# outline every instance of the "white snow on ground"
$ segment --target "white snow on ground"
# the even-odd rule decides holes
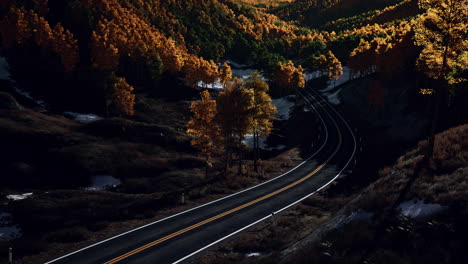
[[[248,67],[248,65],[240,64],[231,60],[226,60],[227,63],[233,68],[243,68]]]
[[[323,95],[325,96],[329,103],[334,104],[332,105],[337,105],[341,104],[341,99],[340,101],[339,95],[342,89],[339,89],[339,90],[333,93],[324,93]]]
[[[328,81],[328,83],[327,87],[321,90],[320,91],[322,95],[326,98],[328,102],[334,105],[338,105],[342,103],[339,97],[339,93],[341,92],[341,89],[337,91],[332,92],[336,87],[349,81],[350,79],[350,69],[344,65],[343,70],[343,74],[339,79],[335,81],[335,80]],[[313,79],[321,77],[323,75],[318,71],[310,73],[306,73],[305,81],[309,81]]]
[[[258,69],[248,68],[250,66],[246,65],[240,64],[230,60],[226,60],[227,63],[231,66],[232,74],[233,77],[237,77],[246,80],[250,77],[252,73],[256,72],[260,72]],[[198,87],[219,90],[223,90],[224,88],[220,81],[217,81],[213,83],[209,84],[204,83],[203,81],[199,81],[197,84]],[[261,75],[261,76],[264,81],[268,81],[265,77]]]
[[[0,57],[0,79],[9,80],[11,81],[16,92],[31,100],[36,102],[36,103],[41,106],[45,108],[46,104],[43,100],[38,100],[32,97],[29,92],[23,90],[18,88],[14,80],[10,79],[11,76],[9,71],[9,67],[8,63],[4,57]]]
[[[216,81],[215,83],[209,84],[205,84],[204,82],[200,81],[197,84],[197,86],[201,88],[205,88],[219,90],[223,90],[224,87],[223,86],[220,81]]]
[[[92,191],[97,190],[103,190],[109,187],[115,187],[121,184],[120,180],[111,176],[105,175],[101,175],[103,176],[92,176],[92,183],[93,184],[83,189]]]
[[[332,86],[337,86],[347,82],[350,80],[350,69],[348,67],[344,66],[343,69],[343,74],[336,82],[332,81],[329,82],[329,87]]]
[[[427,204],[423,202],[425,201],[419,200],[412,200],[410,201],[406,201],[402,203],[399,205],[399,209],[400,209],[402,214],[405,216],[413,218],[424,218],[428,216],[432,215],[447,209],[449,207],[438,204]]]
[[[305,72],[305,81],[310,81],[310,80],[318,78],[322,76],[322,73],[320,71],[316,71],[314,72]]]
[[[232,73],[233,77],[237,77],[242,79],[245,80],[249,78],[254,72],[259,72],[259,70],[257,69],[252,69],[248,68],[250,69],[232,69]],[[261,75],[260,75],[262,78],[262,80],[266,81],[268,80]]]
[[[253,147],[254,143],[253,145],[253,134],[247,134],[245,137],[245,138],[242,142],[250,147]],[[263,145],[263,141],[265,140],[261,139],[260,145],[262,146]]]
[[[274,147],[263,147],[263,149],[270,150],[270,151],[273,150],[283,150],[287,148],[287,146],[285,145],[279,144],[281,145],[278,145]]]
[[[273,105],[275,105],[276,106],[278,115],[284,120],[288,120],[290,117],[290,110],[294,105],[295,96],[293,95],[289,95],[291,96],[288,96],[272,100]]]
[[[23,193],[25,194],[15,195],[7,195],[6,198],[10,200],[16,201],[23,200],[33,195],[33,193]]]
[[[72,112],[66,112],[64,113],[66,117],[70,117],[72,119],[81,123],[89,123],[97,121],[104,119],[104,118],[94,114],[84,114]]]
[[[371,223],[374,216],[374,214],[373,213],[361,210],[356,210],[358,211],[354,211],[349,215],[343,214],[339,214],[326,225],[329,225],[325,228],[329,231],[336,229],[337,229],[354,220],[361,221],[369,223]]]
[[[253,253],[249,253],[244,256],[248,257],[258,257],[262,255],[261,253],[257,252],[251,252]]]
[[[260,148],[271,151],[274,150],[282,150],[286,148],[288,147],[284,145],[278,145],[273,147],[268,145],[267,142],[266,144],[267,139],[262,137],[260,139]],[[242,142],[252,148],[253,148],[253,135],[251,134],[247,134]]]
[[[371,222],[373,217],[374,217],[374,214],[370,212],[359,210],[357,211],[355,211],[347,218],[346,223],[348,223],[354,220],[361,221],[369,223]]]
[[[4,79],[6,80],[10,79],[10,76],[9,67],[8,63],[4,57],[0,57],[0,79]]]
[[[13,87],[15,91],[19,94],[20,94],[29,99],[35,102],[39,105],[43,107],[46,107],[46,105],[45,101],[33,98],[30,93],[17,87],[16,84]]]
[[[18,226],[11,223],[11,214],[2,212],[0,212],[0,238],[7,239],[5,240],[10,240],[15,239],[21,237],[22,233],[22,231]]]

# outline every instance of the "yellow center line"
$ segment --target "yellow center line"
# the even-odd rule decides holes
[[[113,264],[138,253],[149,248],[168,240],[187,232],[204,225],[223,217],[260,202],[285,191],[305,181],[314,175],[318,172],[330,162],[332,158],[336,155],[340,148],[342,144],[342,135],[336,122],[332,118],[332,122],[333,122],[338,132],[339,140],[337,147],[331,156],[323,163],[314,170],[302,178],[284,187],[266,195],[256,199],[232,209],[217,215],[195,224],[185,228],[166,236],[140,247],[120,256],[106,262],[103,264]]]

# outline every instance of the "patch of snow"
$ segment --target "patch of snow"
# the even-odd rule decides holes
[[[249,66],[247,65],[238,63],[231,60],[226,60],[226,61],[231,67],[232,68],[236,69],[241,68],[245,68]]]
[[[203,88],[218,90],[223,90],[224,88],[220,81],[217,81],[213,83],[209,84],[207,84],[201,81],[200,80],[197,84],[198,87]]]
[[[7,195],[6,198],[10,200],[16,201],[23,200],[33,195],[33,193],[23,193],[25,194],[15,195]]]
[[[251,252],[253,253],[249,253],[244,256],[248,257],[258,257],[262,255],[260,252]]]
[[[254,139],[253,134],[247,134],[246,136],[245,134],[245,138],[242,142],[250,147],[253,147],[254,145]],[[266,145],[266,138],[260,137],[259,144],[260,144],[260,148],[264,148]]]
[[[416,219],[419,218],[424,218],[445,210],[449,207],[438,204],[427,204],[425,203],[421,200],[412,200],[410,201],[406,201],[402,203],[399,205],[399,209],[400,209],[402,214],[405,216]]]
[[[92,183],[90,186],[83,188],[86,190],[92,191],[97,190],[104,190],[110,187],[115,187],[121,184],[121,181],[118,179],[108,175],[102,175],[100,176],[92,176],[91,181],[92,179]]]
[[[22,236],[22,230],[16,225],[12,224],[11,220],[12,216],[8,213],[0,212],[0,238],[7,239],[5,240],[10,240],[18,238]]]
[[[9,65],[5,57],[0,57],[0,79],[7,80],[11,82],[14,89],[17,93],[35,102],[39,105],[43,107],[47,107],[45,101],[36,99],[32,97],[30,93],[19,88],[17,86],[15,81],[11,79],[11,75],[9,69]]]
[[[347,223],[348,223],[354,220],[365,222],[369,223],[372,222],[372,218],[374,217],[374,214],[370,212],[359,210],[357,211],[352,212],[352,213],[347,219]]]
[[[259,141],[260,147],[261,148],[267,150],[273,151],[274,150],[282,150],[287,148],[288,147],[284,145],[270,146],[266,143],[267,139],[263,137],[261,137]],[[253,134],[247,134],[242,142],[248,146],[252,148],[253,148],[254,145],[253,140]]]
[[[270,147],[263,147],[263,149],[272,151],[275,150],[283,150],[287,148],[287,147],[288,146],[284,145],[281,144],[276,146]]]
[[[232,73],[233,77],[237,77],[243,79],[243,80],[247,80],[254,72],[261,72],[257,69],[253,69],[250,68],[246,69],[232,69]],[[267,79],[263,76],[260,73],[262,80],[267,81]]]
[[[5,57],[0,57],[0,79],[9,80],[10,78],[9,66],[8,62],[7,62]]]
[[[272,100],[273,105],[275,105],[276,106],[278,115],[284,120],[288,120],[290,117],[290,109],[295,105],[294,101],[295,97],[294,95],[289,95],[291,96],[288,96]]]
[[[344,66],[343,69],[343,73],[336,82],[335,84],[335,81],[330,81],[329,86],[338,86],[347,82],[351,80],[350,77],[350,72],[351,70],[346,66]]]
[[[340,101],[339,94],[341,93],[342,89],[339,89],[339,90],[333,93],[325,93],[324,95],[330,104],[337,105],[341,104],[341,99]]]
[[[247,134],[242,142],[250,147],[253,147],[254,144],[253,143],[254,139],[253,134]]]
[[[65,116],[81,123],[90,123],[104,119],[104,118],[94,114],[84,114],[72,112],[64,112]]]
[[[328,81],[327,87],[323,89],[319,90],[325,97],[329,103],[334,104],[332,105],[337,105],[341,104],[341,101],[339,97],[339,93],[341,92],[341,89],[337,91],[332,92],[336,87],[345,83],[351,80],[350,75],[350,71],[351,71],[348,67],[344,66],[343,69],[343,75],[340,76],[338,80],[332,80]],[[322,76],[322,74],[320,71],[316,71],[311,73],[306,73],[305,81],[309,81],[313,79],[318,78]]]
[[[358,211],[353,211],[350,215],[346,216],[346,214],[343,214],[339,215],[329,222],[327,228],[328,230],[332,230],[337,229],[354,220],[359,221],[370,223],[372,222],[372,218],[375,217],[373,213],[361,210],[356,210]]]
[[[19,94],[20,94],[25,97],[33,101],[42,107],[46,107],[47,105],[45,101],[32,97],[30,93],[17,87],[15,83],[13,82],[14,84],[13,89]]]
[[[305,72],[305,78],[304,78],[306,82],[311,80],[314,79],[321,77],[323,75],[320,71],[317,71],[313,72]]]

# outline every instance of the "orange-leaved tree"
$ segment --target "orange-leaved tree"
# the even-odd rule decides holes
[[[259,157],[260,137],[267,137],[271,132],[273,125],[272,120],[274,115],[277,111],[276,107],[272,104],[272,100],[268,93],[269,88],[268,84],[264,81],[258,72],[254,72],[248,79],[245,83],[246,88],[253,90],[253,108],[251,113],[252,117],[251,133],[253,134],[254,144],[254,170],[258,172],[257,163]]]
[[[328,69],[329,75],[329,79],[334,81],[334,82],[336,86],[336,80],[338,80],[343,74],[343,70],[342,65],[341,63],[331,51],[329,51],[327,55]]]
[[[245,88],[244,82],[236,77],[233,81],[229,82],[227,86],[219,95],[217,99],[217,121],[220,126],[223,139],[223,144],[226,151],[226,171],[228,170],[232,157],[232,151],[236,149],[238,150],[239,167],[239,174],[242,169],[242,142],[245,138],[245,135],[250,131],[252,124],[252,111],[254,103],[254,99],[253,91]]]
[[[220,70],[220,77],[219,75],[220,81],[225,88],[226,86],[226,85],[232,78],[232,70],[228,63],[226,61],[222,66]]]
[[[456,72],[466,71],[468,67],[468,57],[467,53],[468,39],[467,23],[468,19],[468,0],[419,0],[419,7],[427,11],[414,21],[415,40],[416,44],[423,47],[423,49],[417,61],[418,68],[429,77],[440,81],[430,92],[422,91],[426,93],[433,94],[434,102],[434,113],[430,138],[426,157],[432,155],[434,146],[434,139],[440,112],[441,104],[446,103],[449,95],[449,86],[464,80],[456,77]]]
[[[111,78],[111,83],[112,91],[107,101],[107,105],[111,108],[111,112],[116,115],[121,116],[134,116],[135,95],[133,93],[134,88],[126,82],[125,78],[113,76]]]
[[[51,51],[59,56],[65,71],[72,72],[75,68],[79,61],[79,52],[78,43],[71,32],[67,30],[58,22],[52,30],[49,23],[44,17],[40,16],[32,10],[27,11],[23,8],[11,8],[0,23],[0,35],[5,48],[20,47],[32,42],[46,52]]]
[[[221,138],[220,129],[215,120],[216,114],[216,101],[211,99],[209,91],[205,90],[201,92],[201,100],[192,102],[191,105],[191,110],[194,115],[187,124],[187,133],[192,138],[191,142],[192,146],[200,150],[201,152],[201,156],[205,158],[206,164],[205,176],[207,176],[209,167],[212,167],[211,158],[214,152],[220,149]]]
[[[298,88],[305,88],[305,82],[303,70],[302,66],[300,65],[296,68],[292,61],[288,61],[287,63],[279,62],[277,69],[274,76],[275,77],[275,81],[283,90],[285,92],[292,90],[296,90]]]

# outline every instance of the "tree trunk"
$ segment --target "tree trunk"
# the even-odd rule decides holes
[[[440,87],[447,84],[443,81],[444,75],[447,64],[447,59],[449,51],[449,47],[448,44],[444,48],[443,62],[440,69],[439,76],[440,84],[437,84],[433,94],[434,98],[433,103],[434,101],[434,109],[431,128],[431,134],[429,140],[428,147],[426,153],[427,157],[429,158],[433,155],[434,151],[435,140],[435,136],[437,129],[439,119],[441,104],[441,96],[446,96],[441,93],[444,91],[444,94],[446,89]],[[448,39],[447,43],[450,43]]]
[[[254,132],[253,136],[254,144],[254,171],[257,172],[258,172],[257,159],[258,161],[258,151],[257,153],[258,146],[258,142],[257,137],[258,137],[257,133]]]
[[[229,147],[226,148],[225,166],[225,170],[224,172],[226,177],[228,171],[230,167],[231,159],[231,155],[232,155],[231,151]]]
[[[242,141],[241,137],[239,137],[238,148],[238,155],[239,163],[238,174],[242,174],[242,160],[241,151]]]

